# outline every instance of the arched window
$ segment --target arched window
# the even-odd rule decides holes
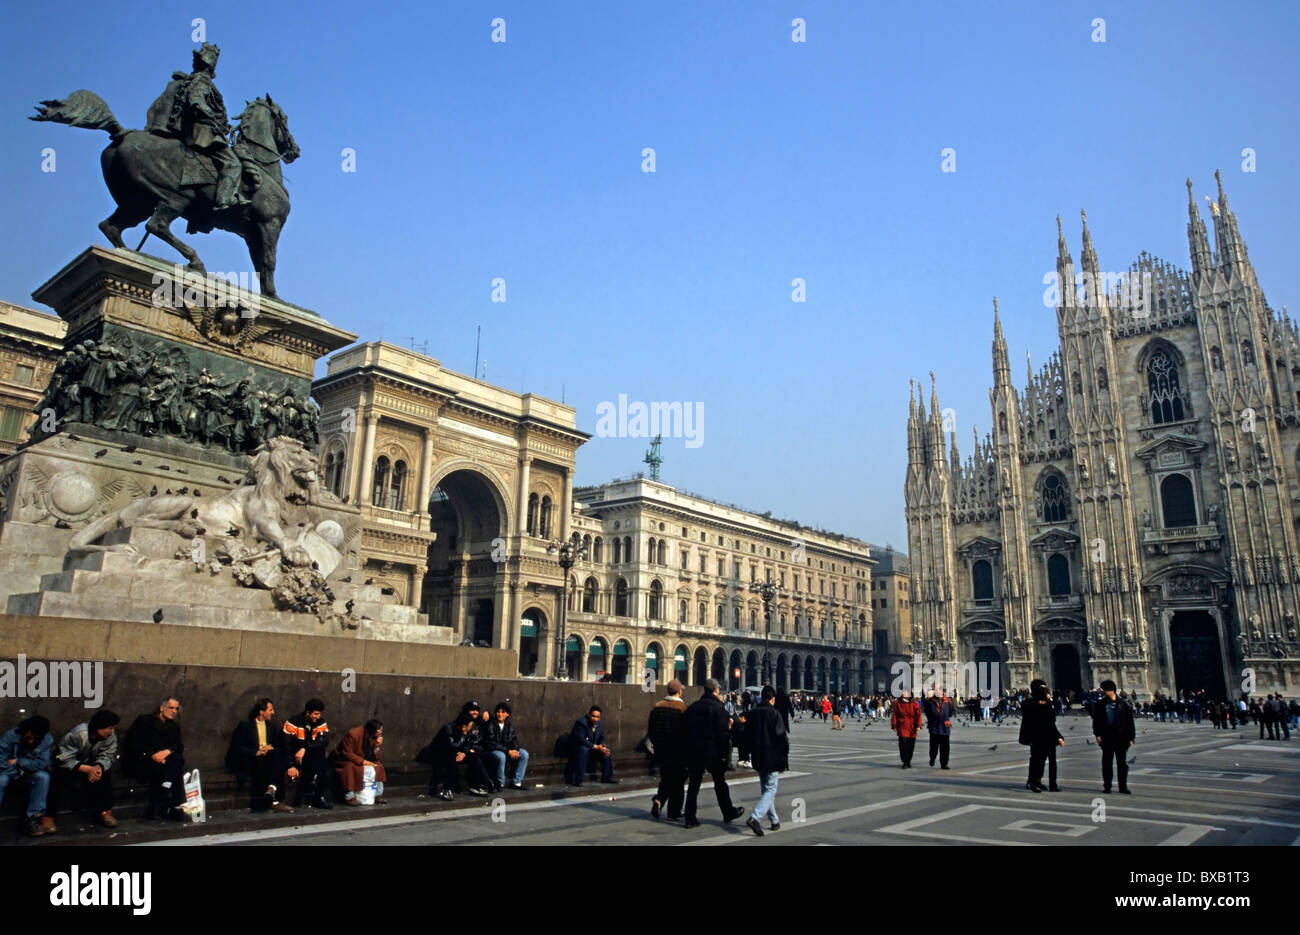
[[[344,454],[340,450],[327,455],[324,466],[325,485],[327,489],[337,497],[342,495],[342,486],[344,462]]]
[[[388,492],[388,509],[393,510],[403,510],[404,503],[405,487],[407,476],[407,465],[403,460],[399,460],[394,463],[392,477]]]
[[[1194,494],[1190,480],[1184,474],[1172,474],[1165,478],[1160,485],[1164,527],[1171,528],[1197,525]]]
[[[588,556],[591,556],[592,542],[592,538],[589,534],[584,536],[582,541],[583,545],[583,549]]]
[[[552,530],[552,502],[550,496],[544,496],[541,501],[539,531],[540,538],[550,538]]]
[[[629,600],[628,587],[627,582],[621,578],[616,582],[615,595],[615,616],[629,616]]]
[[[740,629],[740,609],[738,605],[733,605],[733,629]]]
[[[385,506],[384,493],[389,481],[390,461],[386,456],[382,456],[377,459],[374,474],[374,481],[372,495],[372,505],[378,507]]]
[[[784,635],[786,631],[786,620],[787,622],[786,614],[783,613],[779,615],[779,632]]]
[[[1172,356],[1166,349],[1159,349],[1152,354],[1147,365],[1148,386],[1150,398],[1150,409],[1152,422],[1157,424],[1184,420],[1184,408],[1177,365]]]
[[[754,609],[750,609],[750,631],[757,631],[757,611]]]
[[[629,563],[633,561],[632,540],[630,536],[624,536],[623,541],[624,561]]]
[[[975,562],[972,566],[972,592],[974,600],[992,600],[994,596],[993,589],[992,567],[988,561],[982,559]]]
[[[658,564],[663,565],[667,565],[667,554],[666,541],[660,540],[658,543]]]
[[[531,493],[528,499],[526,532],[529,536],[536,536],[538,533],[538,520],[539,498],[536,493]]]
[[[582,603],[582,611],[588,613],[596,613],[596,607],[597,583],[594,578],[590,577],[584,583]]]
[[[621,541],[618,537],[613,540],[613,564],[621,564]]]
[[[662,609],[663,588],[659,581],[656,580],[651,582],[649,600],[649,619],[654,620],[662,619],[663,614]]]
[[[1053,473],[1048,473],[1042,480],[1040,495],[1040,511],[1043,522],[1057,523],[1067,521],[1070,517],[1070,508],[1069,491],[1060,475]]]
[[[724,608],[722,604],[718,604],[716,610],[716,623],[717,627],[722,628],[724,625]]]
[[[647,564],[654,564],[656,559],[656,540],[652,537],[648,539],[647,558]]]
[[[1049,594],[1054,596],[1067,595],[1071,593],[1069,566],[1068,561],[1064,555],[1058,553],[1050,556],[1047,562],[1047,567]]]
[[[685,600],[679,600],[679,622],[683,624],[689,624],[688,607],[688,602]]]
[[[707,606],[704,602],[700,602],[697,607],[697,621],[700,626],[705,626],[707,623]]]
[[[597,564],[602,563],[603,557],[603,538],[598,536],[593,540],[592,547],[592,561]]]

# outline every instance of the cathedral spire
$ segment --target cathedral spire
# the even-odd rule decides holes
[[[1061,218],[1059,213],[1056,218],[1058,233],[1057,279],[1059,292],[1059,302],[1061,307],[1073,307],[1075,303],[1075,276],[1073,262],[1063,232]]]
[[[1220,172],[1216,170],[1215,174],[1218,192],[1217,211],[1214,221],[1216,247],[1220,269],[1229,275],[1238,277],[1250,284],[1254,278],[1246,252],[1245,246],[1240,236],[1236,218],[1229,209],[1227,197],[1224,191]]]
[[[1083,267],[1085,291],[1089,306],[1098,306],[1102,305],[1103,289],[1097,255],[1094,248],[1087,221],[1086,210],[1081,210],[1082,226],[1082,247],[1081,260]]]
[[[1188,193],[1188,212],[1189,216],[1188,233],[1189,249],[1193,275],[1199,279],[1200,275],[1213,267],[1213,260],[1209,245],[1205,226],[1199,212],[1195,199],[1192,181],[1189,177],[1186,182]]]
[[[992,346],[993,358],[993,369],[995,385],[1006,385],[1010,383],[1010,368],[1007,348],[1000,321],[998,301],[995,296],[993,300],[994,314],[994,337]]]

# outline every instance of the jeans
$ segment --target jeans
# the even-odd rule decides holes
[[[498,788],[504,786],[506,770],[509,759],[507,751],[490,751],[490,755],[495,762],[495,783]],[[520,748],[512,781],[518,784],[522,784],[529,758],[528,752]]]
[[[778,790],[779,772],[759,773],[761,793],[759,800],[751,814],[751,820],[761,821],[764,816],[770,816],[770,823],[777,826],[780,821],[775,805],[775,798]]]
[[[30,791],[27,812],[27,817],[44,814],[46,807],[46,802],[50,784],[50,774],[44,770],[39,770],[20,774],[15,770],[11,768],[0,771],[0,802],[2,802],[8,786],[12,783],[16,784],[25,782],[30,784]]]

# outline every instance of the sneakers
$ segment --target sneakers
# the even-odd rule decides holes
[[[291,813],[295,810],[291,807],[283,802],[274,802],[271,806],[272,811],[280,813]]]
[[[759,821],[752,817],[751,817],[746,821],[746,825],[752,830],[755,835],[760,837],[765,834]]]
[[[118,823],[117,819],[113,815],[111,810],[106,810],[99,815],[99,820],[102,825],[109,828],[117,827]]]
[[[438,798],[445,801],[452,801],[454,798],[454,793],[448,790],[443,790],[436,794]]]
[[[468,794],[477,797],[486,797],[490,794],[488,791],[480,787],[473,787],[468,790]]]
[[[525,788],[522,782],[515,782],[513,781],[508,783],[508,788],[515,790],[522,790]]]
[[[40,820],[42,830],[44,834],[54,834],[57,830],[53,817],[49,815],[43,815]]]
[[[775,832],[780,830],[781,826],[780,822],[775,822],[770,825],[769,828],[770,831]]]

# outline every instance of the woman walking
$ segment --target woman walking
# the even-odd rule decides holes
[[[922,714],[920,704],[911,696],[910,692],[904,691],[898,702],[894,704],[891,719],[891,727],[898,736],[899,751],[903,769],[911,768],[911,761],[920,727]]]
[[[1048,765],[1049,790],[1055,792],[1060,791],[1057,782],[1056,748],[1064,745],[1064,740],[1055,723],[1056,718],[1055,709],[1045,681],[1036,679],[1031,682],[1030,697],[1022,704],[1021,711],[1022,718],[1019,743],[1030,747],[1030,757],[1028,777],[1026,788],[1036,793],[1043,792],[1042,778],[1045,760]]]

